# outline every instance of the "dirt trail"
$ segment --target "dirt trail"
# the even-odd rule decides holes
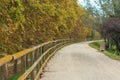
[[[109,58],[103,54],[92,48],[88,46],[88,43],[90,42],[81,42],[83,43],[79,43],[73,44],[63,48],[57,52],[55,56],[51,59],[47,65],[47,66],[44,70],[44,72],[41,79],[39,80],[120,80],[120,62],[115,60],[113,60]]]

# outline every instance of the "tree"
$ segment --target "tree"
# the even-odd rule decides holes
[[[113,42],[114,44],[115,42],[116,48],[117,53],[120,52],[120,25],[119,27],[120,23],[120,19],[118,18],[113,18],[109,19],[102,24],[100,28],[100,31],[102,35],[104,38],[106,45],[107,50],[109,48],[111,48]]]
[[[91,24],[94,20],[95,19],[94,16],[91,16],[87,14],[87,10],[86,10],[77,3],[77,0],[4,0],[0,2],[0,34],[1,38],[0,39],[0,51],[1,53],[12,54],[19,51],[32,46],[40,44],[40,43],[56,39],[65,38],[76,38],[74,37],[77,33],[79,38],[82,37],[81,39],[84,40],[84,36],[82,36],[87,34],[81,34],[86,31],[87,32],[89,33],[91,29],[88,27],[91,21]],[[89,24],[84,23],[86,22],[85,21],[89,22]],[[85,16],[90,18],[89,19],[85,18]],[[71,36],[73,32],[74,36]],[[74,31],[78,29],[79,31]],[[83,31],[81,30],[82,28],[83,30]]]

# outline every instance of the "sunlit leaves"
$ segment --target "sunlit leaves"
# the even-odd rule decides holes
[[[2,37],[0,39],[0,51],[2,52],[13,53],[25,48],[31,47],[31,46],[40,44],[41,42],[45,42],[50,40],[64,38],[75,38],[84,40],[89,34],[90,36],[90,31],[91,31],[90,27],[85,27],[83,22],[87,19],[86,16],[83,20],[83,15],[84,17],[86,13],[85,9],[78,5],[76,0],[4,0],[0,2],[0,35],[2,35]],[[93,18],[91,17],[90,19],[92,20]]]

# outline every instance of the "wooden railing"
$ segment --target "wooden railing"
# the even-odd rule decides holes
[[[70,41],[68,40],[57,40],[55,41],[50,41],[34,47],[32,48],[26,49],[17,53],[13,54],[14,55],[9,55],[0,59],[0,80],[9,80],[10,78],[10,77],[15,80],[39,80],[41,74],[43,69],[48,61],[54,54],[58,49],[62,47],[67,43]]]

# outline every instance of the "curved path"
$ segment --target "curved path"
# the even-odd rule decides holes
[[[57,52],[55,56],[49,61],[45,69],[44,70],[42,77],[40,80],[120,80],[120,62],[113,60],[109,58],[103,54],[97,51],[97,50],[90,47],[88,45],[89,42],[81,42],[83,43],[79,43],[73,44],[63,48]]]

